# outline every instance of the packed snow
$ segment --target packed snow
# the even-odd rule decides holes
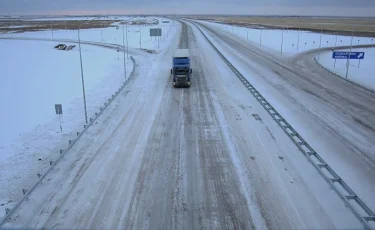
[[[332,34],[318,33],[300,30],[290,30],[286,29],[282,30],[278,29],[256,28],[248,28],[204,21],[198,21],[202,23],[224,31],[233,36],[238,36],[252,44],[261,47],[266,50],[284,56],[289,56],[309,50],[326,47],[343,46],[351,44],[351,36],[344,36]],[[353,41],[353,45],[375,44],[375,39],[370,37],[358,37],[354,36]]]
[[[375,48],[365,48],[361,49],[352,49],[352,52],[365,52],[364,60],[358,60],[336,59],[336,60],[332,58],[332,51],[328,52],[328,51],[316,56],[316,60],[325,68],[339,76],[350,81],[369,89],[375,91],[375,68],[374,64],[375,56]],[[349,52],[349,49],[342,50],[335,50],[338,51],[344,51]],[[347,68],[347,63],[349,63],[349,68]]]

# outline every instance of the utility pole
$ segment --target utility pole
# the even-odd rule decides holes
[[[350,60],[352,48],[353,39],[354,35],[354,25],[353,23],[352,30],[352,36],[351,41],[350,50],[347,61],[347,69],[345,78],[347,79],[348,77],[349,68],[350,64]]]

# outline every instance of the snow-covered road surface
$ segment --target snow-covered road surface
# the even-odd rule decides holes
[[[360,223],[313,167],[220,58],[198,30],[188,23],[180,28],[181,38],[176,37],[164,54],[157,55],[152,65],[146,61],[139,63],[135,70],[135,75],[124,90],[73,148],[11,217],[4,227],[38,228],[155,229],[302,229],[362,228]],[[172,53],[176,47],[191,49],[193,74],[191,89],[173,89],[169,73]]]
[[[366,91],[332,75],[325,70],[319,67],[313,59],[316,53],[310,52],[292,59],[281,59],[271,53],[266,53],[258,48],[247,44],[244,40],[206,26],[202,26],[214,43],[220,50],[234,65],[244,75],[308,142],[355,191],[374,211],[375,201],[372,196],[375,192],[375,185],[373,181],[375,174],[375,153],[373,147],[375,143],[375,115],[375,102],[372,92]]]

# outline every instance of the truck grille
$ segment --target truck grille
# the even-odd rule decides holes
[[[186,77],[177,77],[176,81],[180,83],[185,83],[186,81]]]

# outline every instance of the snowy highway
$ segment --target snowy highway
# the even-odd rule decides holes
[[[189,21],[176,25],[177,32],[167,49],[154,56],[137,60],[133,78],[113,102],[64,157],[55,168],[17,209],[3,227],[7,228],[154,229],[356,229],[364,227],[351,211],[267,112],[237,78],[212,47],[197,27]],[[375,182],[375,137],[375,102],[372,94],[331,75],[316,64],[310,53],[291,59],[284,59],[255,47],[245,45],[241,39],[202,24],[198,24],[209,39],[319,153],[371,209],[375,211]],[[189,48],[192,55],[193,78],[191,88],[173,88],[170,76],[172,53],[177,48]],[[100,45],[114,49],[114,45]]]

